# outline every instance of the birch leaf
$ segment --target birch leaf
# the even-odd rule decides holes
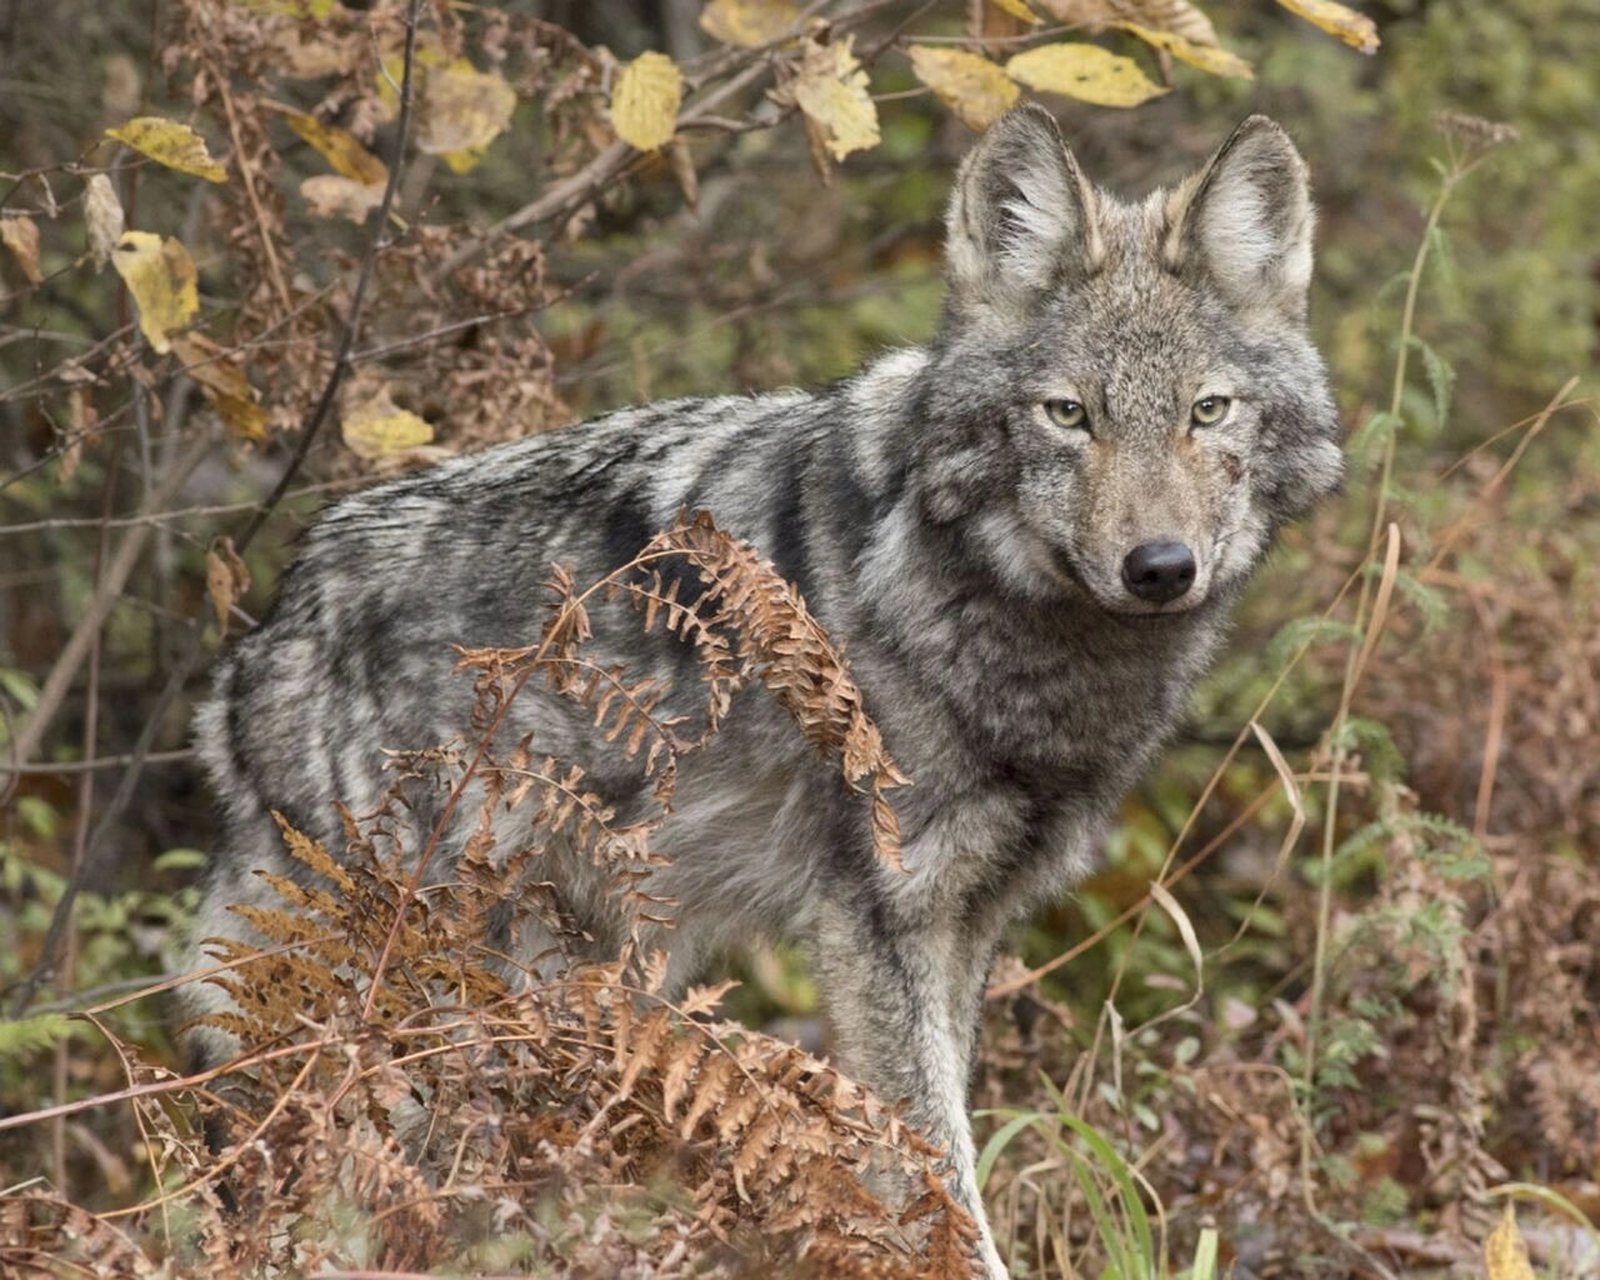
[[[370,398],[344,415],[341,424],[341,433],[346,444],[359,456],[370,461],[406,451],[430,443],[433,438],[433,428],[417,415],[394,404],[389,388],[383,386]]]
[[[671,141],[675,131],[678,111],[683,97],[683,79],[679,68],[668,55],[653,51],[643,53],[623,68],[614,86],[610,106],[613,126],[619,138],[641,151],[653,151]]]
[[[990,0],[991,5],[1007,14],[1031,25],[1039,25],[1042,21],[1028,6],[1023,0]]]
[[[962,121],[975,130],[984,130],[1014,105],[1020,95],[1019,89],[998,65],[981,56],[963,51],[913,45],[907,50],[915,75],[958,115]]]
[[[117,140],[169,168],[199,177],[214,183],[224,183],[228,179],[225,167],[210,156],[204,139],[190,126],[158,117],[135,117],[119,127],[106,130],[106,136]]]
[[[879,143],[880,137],[876,108],[867,91],[868,77],[853,55],[853,35],[825,44],[809,43],[799,76],[792,86],[794,100],[809,119],[825,133],[825,146],[837,162],[855,151],[870,149]]]
[[[1034,48],[1011,58],[1004,69],[1009,76],[1035,89],[1059,94],[1098,105],[1114,107],[1132,107],[1165,93],[1165,89],[1149,80],[1134,61],[1087,43],[1057,43]]]
[[[457,59],[449,64],[428,68],[423,81],[423,110],[417,145],[423,153],[440,155],[454,173],[465,173],[477,165],[492,142],[509,126],[517,101],[515,92],[499,73],[478,71],[465,59]]]
[[[1369,18],[1334,0],[1277,0],[1281,6],[1365,54],[1374,54],[1380,44],[1375,23]]]
[[[343,217],[357,224],[363,223],[370,212],[382,203],[385,184],[367,185],[334,173],[313,176],[302,181],[299,190],[310,206],[310,212],[317,217]]]
[[[336,173],[361,185],[383,187],[388,179],[388,167],[346,130],[325,123],[308,114],[276,104],[270,104],[282,114],[292,130],[317,151]]]
[[[781,39],[793,32],[801,17],[800,8],[790,0],[712,0],[700,14],[699,24],[707,34],[724,43],[745,48],[759,47]]]
[[[85,198],[85,215],[90,249],[99,271],[108,263],[124,231],[124,212],[112,183],[105,174],[94,174],[87,180]]]
[[[200,387],[202,394],[224,423],[236,436],[255,442],[263,441],[267,436],[268,415],[259,402],[259,394],[249,381],[237,356],[202,334],[180,334],[171,339],[172,349],[190,378]]]
[[[140,231],[128,231],[120,238],[111,261],[132,294],[137,305],[140,328],[153,350],[164,354],[172,348],[169,335],[185,327],[198,311],[197,271],[191,256],[178,239]]]
[[[247,567],[237,552],[230,537],[219,537],[206,554],[206,586],[216,615],[219,637],[226,637],[231,608],[249,588],[251,580]]]
[[[1116,24],[1153,47],[1164,50],[1180,61],[1214,75],[1254,80],[1254,73],[1249,63],[1218,45],[1199,44],[1171,31],[1160,31],[1131,22]]]
[[[1513,1204],[1508,1201],[1501,1218],[1486,1240],[1484,1249],[1487,1280],[1536,1280],[1529,1258],[1527,1246],[1517,1226]]]
[[[31,284],[40,284],[44,278],[39,261],[39,231],[33,219],[25,215],[9,215],[0,218],[0,241],[11,251],[23,273]]]

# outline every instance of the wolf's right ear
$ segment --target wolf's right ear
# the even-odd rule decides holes
[[[1062,276],[1092,272],[1102,254],[1093,190],[1067,149],[1054,119],[1043,108],[1030,104],[1007,114],[991,126],[961,165],[947,214],[947,271],[952,300],[960,308],[986,305],[1019,311]]]

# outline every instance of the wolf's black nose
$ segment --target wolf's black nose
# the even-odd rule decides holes
[[[1173,541],[1158,541],[1139,545],[1125,557],[1122,572],[1124,583],[1133,595],[1152,603],[1163,604],[1181,597],[1193,584],[1196,574],[1196,563],[1192,552],[1185,544]]]

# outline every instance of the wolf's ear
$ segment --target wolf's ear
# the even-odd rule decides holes
[[[1307,166],[1284,130],[1265,116],[1246,118],[1201,172],[1177,188],[1168,199],[1165,259],[1169,268],[1182,274],[1195,273],[1206,276],[1237,306],[1246,311],[1266,311],[1303,321],[1312,269],[1313,209],[1310,198]]]
[[[1054,119],[1044,109],[1031,104],[1011,112],[992,125],[961,165],[947,215],[947,260],[951,298],[957,306],[988,305],[1013,310],[1023,307],[1058,278],[1092,270],[1101,254],[1094,195],[1064,143]]]

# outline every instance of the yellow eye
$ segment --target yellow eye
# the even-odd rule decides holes
[[[1227,417],[1232,402],[1230,397],[1215,395],[1209,395],[1201,398],[1194,403],[1191,409],[1191,420],[1193,425],[1203,427],[1216,425]]]
[[[1068,399],[1054,399],[1045,401],[1043,406],[1047,415],[1056,426],[1071,430],[1088,430],[1088,422],[1087,411],[1081,403]]]

